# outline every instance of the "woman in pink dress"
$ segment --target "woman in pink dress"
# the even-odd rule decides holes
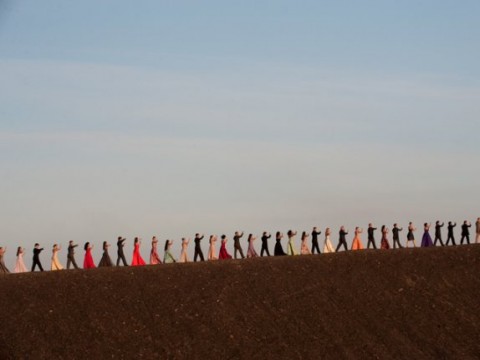
[[[17,252],[17,257],[16,264],[14,269],[15,273],[20,273],[27,272],[27,269],[24,263],[23,257],[24,251],[25,250],[21,247],[18,247]]]
[[[351,250],[360,250],[364,249],[363,245],[361,241],[360,235],[363,231],[363,229],[356,227],[355,229],[353,242],[352,243]]]
[[[222,235],[221,238],[221,246],[219,254],[219,259],[222,260],[231,259],[232,257],[228,252],[226,248],[226,244],[227,240],[226,235]]]
[[[209,245],[208,260],[217,260],[219,259],[215,256],[216,250],[216,246],[217,236],[215,235],[211,235],[209,239]]]
[[[141,243],[140,239],[137,237],[135,237],[134,242],[134,248],[132,261],[131,265],[134,266],[142,266],[146,264],[142,257],[141,258],[140,249],[139,250]]]
[[[157,251],[157,247],[158,241],[155,236],[152,239],[152,246],[150,254],[150,265],[154,265],[161,264],[162,262],[160,259],[160,258]]]
[[[254,242],[256,239],[257,238],[252,235],[254,234],[249,234],[248,239],[248,243],[247,258],[259,257],[254,247]]]
[[[85,254],[83,268],[86,269],[96,268],[96,266],[95,266],[91,252],[92,248],[93,250],[93,244],[92,247],[88,241],[84,246]]]
[[[302,232],[301,241],[301,245],[300,254],[303,255],[308,255],[312,253],[308,247],[307,240],[309,236],[309,233],[308,235],[306,231]]]
[[[179,261],[180,263],[184,263],[189,262],[188,254],[187,253],[188,245],[190,241],[190,238],[182,238],[182,242],[181,247],[182,247]]]
[[[381,249],[390,249],[390,244],[389,244],[387,236],[389,231],[387,227],[384,225],[383,225],[381,230],[382,234],[381,245]]]

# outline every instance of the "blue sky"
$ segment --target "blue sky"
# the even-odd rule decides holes
[[[179,239],[197,232],[230,234],[237,229],[255,233],[266,230],[310,229],[313,225],[334,227],[398,222],[476,219],[480,121],[479,27],[480,5],[477,1],[248,1],[236,2],[214,1],[81,1],[5,1],[0,1],[0,156],[2,167],[0,244],[8,246],[10,264],[17,244],[29,248],[37,241],[49,248],[55,242],[66,244],[69,238],[100,244],[121,234],[128,237],[141,236],[147,244],[152,235]]]

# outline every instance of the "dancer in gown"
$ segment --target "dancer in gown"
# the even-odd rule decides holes
[[[248,239],[248,243],[247,258],[259,257],[258,256],[254,247],[254,242],[256,239],[257,238],[252,235],[254,234],[249,234]]]
[[[331,237],[331,230],[330,228],[326,228],[325,233],[325,237],[324,244],[323,253],[331,253],[335,252],[334,248],[331,242],[330,235]]]
[[[58,252],[62,249],[56,244],[54,244],[53,247],[52,251],[51,266],[51,270],[53,271],[58,270],[62,270],[64,269],[62,265],[60,263],[58,259]]]
[[[287,255],[284,251],[282,246],[281,241],[283,237],[283,233],[282,233],[278,231],[276,233],[276,243],[274,249],[274,256],[283,256]]]
[[[212,261],[213,260],[218,260],[218,259],[215,254],[216,254],[216,246],[217,236],[215,235],[211,235],[209,239],[209,245],[208,260]]]
[[[25,249],[21,247],[18,247],[17,252],[17,256],[16,263],[14,271],[16,273],[20,273],[27,272],[27,269],[24,262],[23,257]]]
[[[345,251],[348,251],[348,247],[346,239],[346,235],[348,234],[348,230],[347,229],[346,231],[344,226],[341,226],[339,233],[339,241],[337,247],[335,251],[338,252],[341,246],[343,246]]]
[[[141,240],[137,237],[135,237],[134,242],[134,248],[131,266],[141,266],[146,265],[145,261],[144,260],[141,256],[140,251]]]
[[[308,247],[307,240],[309,236],[305,231],[303,233],[302,231],[301,241],[301,245],[300,254],[303,255],[308,255],[312,253]]]
[[[194,252],[194,262],[197,262],[197,258],[200,257],[200,259],[203,263],[204,259],[204,255],[203,252],[201,248],[201,241],[204,237],[203,233],[201,236],[198,232],[197,234],[196,232],[194,240],[195,245]]]
[[[88,242],[86,242],[84,246],[85,253],[84,260],[83,268],[86,269],[96,268],[95,267],[94,261],[91,252],[93,248],[93,245],[89,245],[91,244]]]
[[[475,224],[476,224],[476,238],[475,242],[476,244],[480,243],[480,217],[478,218],[477,219],[477,220]]]
[[[369,249],[371,244],[374,249],[378,249],[377,248],[374,236],[374,231],[378,229],[374,227],[373,227],[372,223],[369,223],[367,231],[368,239],[367,245],[367,249]]]
[[[33,273],[37,265],[39,267],[40,271],[44,271],[40,261],[39,255],[44,249],[39,247],[41,246],[37,243],[34,246],[33,253],[33,255],[32,268],[31,270]]]
[[[158,242],[157,238],[154,236],[153,235],[151,246],[152,244],[150,255],[150,265],[154,265],[161,264],[162,262],[160,259],[157,248]]]
[[[167,239],[165,243],[164,252],[164,262],[165,264],[170,263],[176,263],[176,260],[171,253],[171,247],[173,243],[174,242]]]
[[[226,244],[227,240],[226,235],[222,235],[221,238],[221,247],[219,253],[219,257],[217,257],[221,260],[225,260],[233,258],[232,257],[228,252],[226,248]],[[243,233],[242,234],[243,236]]]
[[[398,245],[399,248],[403,248],[403,247],[400,242],[399,232],[403,230],[403,228],[398,228],[398,226],[396,222],[393,226],[392,231],[393,244],[393,248],[396,249],[397,245]]]
[[[190,261],[188,257],[187,251],[189,243],[190,243],[190,238],[182,238],[181,251],[179,262],[181,263],[185,263]]]
[[[6,274],[10,273],[10,272],[6,266],[4,260],[4,255],[7,249],[7,248],[0,247],[0,274]]]
[[[415,228],[412,222],[409,222],[407,237],[406,247],[408,247],[409,242],[413,242],[413,246],[416,247],[416,245],[414,235],[414,231],[416,231],[416,226]]]
[[[421,247],[428,247],[433,246],[433,243],[431,237],[429,233],[429,230],[431,226],[431,224],[425,223],[424,226],[424,233],[422,238]]]
[[[110,246],[107,241],[104,241],[103,244],[103,254],[101,259],[98,265],[98,267],[112,267],[113,265],[110,257],[108,251],[108,249]]]
[[[388,239],[388,234],[389,230],[384,224],[381,229],[382,234],[381,245],[380,249],[390,249],[390,245]]]
[[[75,244],[74,243],[72,239],[71,241],[70,239],[69,244],[67,251],[67,264],[66,268],[69,269],[72,264],[75,269],[78,269],[78,266],[75,260],[75,256],[74,258],[75,252],[75,248],[79,245]]]
[[[262,243],[260,256],[264,257],[263,256],[264,252],[266,252],[267,256],[271,256],[270,255],[268,247],[268,239],[271,238],[271,234],[265,231],[262,236],[261,239],[261,241]]]
[[[234,258],[237,259],[237,252],[239,252],[242,259],[245,258],[242,247],[241,248],[240,242],[240,238],[243,237],[244,233],[245,232],[236,231],[233,238],[234,242]]]
[[[354,238],[352,242],[351,250],[361,250],[364,248],[362,243],[361,241],[360,234],[363,233],[363,229],[356,227],[354,233]]]
[[[440,221],[437,220],[436,222],[435,229],[435,238],[433,244],[435,246],[436,246],[438,240],[440,242],[441,246],[444,246],[442,239],[441,229],[444,225],[443,221],[440,225]]]
[[[320,251],[318,240],[318,235],[322,234],[321,233],[321,231],[317,231],[317,227],[313,227],[311,234],[312,238],[312,249],[311,251],[314,255],[316,250],[318,254],[322,253]]]
[[[128,266],[124,253],[124,247],[125,243],[124,243],[126,239],[119,236],[117,239],[117,257],[116,266],[120,266],[120,262],[121,260],[124,266]]]
[[[460,244],[463,245],[464,241],[465,239],[468,245],[469,243],[470,245],[470,233],[469,229],[472,225],[466,219],[461,227],[461,239]]]
[[[450,241],[451,241],[454,246],[456,245],[454,235],[454,227],[455,227],[458,225],[454,222],[450,221],[448,222],[447,231],[447,238],[446,245],[449,245]]]
[[[295,231],[289,230],[287,233],[288,238],[287,249],[287,255],[298,255],[298,251],[295,248],[294,239],[295,235],[296,237],[297,231]]]

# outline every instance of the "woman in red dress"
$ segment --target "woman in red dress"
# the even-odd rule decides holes
[[[86,242],[84,247],[85,253],[83,268],[86,269],[94,268],[97,266],[95,266],[91,252],[92,248],[93,250],[93,245],[91,246],[89,242]]]
[[[384,224],[382,227],[382,230],[381,249],[390,249],[390,245],[387,237],[389,230]]]
[[[219,258],[220,260],[231,259],[232,257],[228,252],[226,248],[226,244],[227,240],[226,235],[222,235],[221,238],[221,246],[219,254]]]
[[[134,242],[134,248],[132,261],[131,265],[134,266],[141,266],[146,264],[142,257],[141,256],[139,247],[140,247],[141,242],[138,237],[135,237]]]

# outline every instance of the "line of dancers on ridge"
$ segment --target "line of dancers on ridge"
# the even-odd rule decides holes
[[[317,254],[321,254],[318,237],[322,233],[314,226],[311,232],[311,250],[307,244],[310,234],[304,231],[301,236],[301,244],[299,252],[294,243],[297,232],[290,229],[287,233],[287,252],[284,251],[282,244],[283,233],[277,231],[274,252],[275,256]],[[442,233],[443,222],[437,221],[435,225],[435,235],[433,241],[430,235],[431,224],[424,223],[424,232],[420,246],[425,247],[436,246],[438,242],[441,246],[456,245],[454,234],[455,222],[448,222],[446,243],[443,242]],[[335,250],[332,244],[330,228],[326,228],[323,249],[323,253],[331,253],[340,251],[343,246],[344,251],[349,251],[346,236],[350,232],[342,225],[339,231],[339,241]],[[216,244],[218,239],[216,235],[210,235],[207,260],[223,260],[233,258],[227,250],[226,245],[228,240],[226,235],[222,235],[220,249],[217,257]],[[171,252],[172,240],[165,240],[163,263],[190,262],[187,251],[190,242],[190,238],[182,238],[180,259],[176,259]],[[268,244],[271,234],[264,231],[261,237],[261,250],[259,256],[254,247],[255,236],[248,234],[248,240],[247,258],[270,255]],[[136,266],[147,265],[140,253],[141,241],[137,236],[134,240],[134,250],[131,265]],[[93,245],[88,242],[84,245],[85,254],[84,256],[83,269],[97,268],[92,256]],[[118,236],[117,243],[117,257],[116,266],[128,266],[123,249],[126,239]],[[72,266],[75,270],[79,268],[75,260],[75,250],[78,245],[71,240],[67,250],[67,270]],[[195,248],[193,261],[206,261],[200,244],[205,236],[197,233],[194,239]],[[234,255],[235,260],[239,256],[245,258],[240,240],[245,234],[238,231],[233,235]],[[155,265],[162,263],[157,249],[158,241],[155,236],[152,238],[149,265]],[[37,243],[34,247],[33,252],[32,273],[38,267],[39,271],[44,271],[40,259],[40,254],[44,249]],[[110,243],[103,241],[103,255],[97,267],[108,267],[113,266],[109,253]],[[17,258],[14,273],[28,272],[23,260],[25,249],[18,247],[17,252]],[[52,250],[51,270],[60,270],[64,269],[58,258],[58,253],[62,248],[55,243]],[[362,228],[356,226],[350,250],[360,250],[364,248],[361,238]],[[461,226],[461,237],[460,244],[470,244],[470,222],[465,221]],[[377,249],[374,232],[378,229],[370,223],[367,230],[367,248]],[[390,231],[384,224],[381,229],[380,249],[390,249],[389,235]],[[410,221],[407,232],[405,248],[410,246],[417,247],[414,235],[416,228]],[[402,248],[399,233],[404,230],[395,223],[392,230],[393,249]],[[0,247],[0,273],[6,274],[10,272],[3,261],[6,248]],[[480,243],[480,217],[476,222],[476,236],[475,243]]]

